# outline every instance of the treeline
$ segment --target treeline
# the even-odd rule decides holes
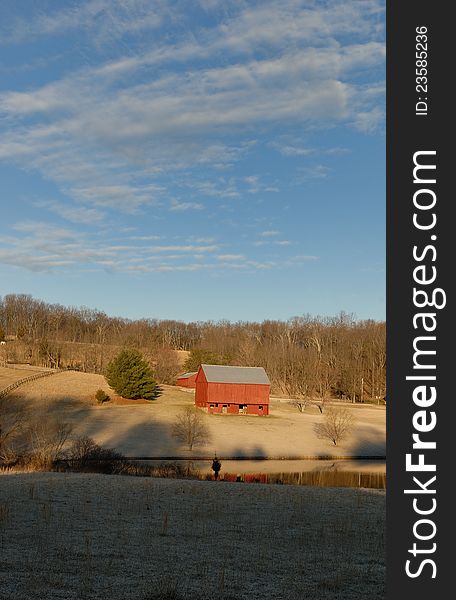
[[[318,398],[323,400],[331,396],[359,401],[384,398],[386,393],[386,376],[385,323],[371,320],[360,321],[345,313],[332,317],[299,316],[286,321],[241,322],[213,321],[187,323],[171,320],[146,319],[134,320],[107,316],[104,312],[84,307],[67,307],[43,302],[28,295],[9,294],[0,299],[0,339],[8,342],[1,347],[9,362],[26,362],[45,366],[80,369],[89,372],[104,372],[108,363],[122,348],[135,348],[141,351],[154,367],[156,378],[162,383],[171,383],[181,368],[193,370],[202,362],[248,366],[264,366],[270,378],[273,392],[297,398]],[[178,350],[190,351],[190,356],[184,366],[178,361]]]

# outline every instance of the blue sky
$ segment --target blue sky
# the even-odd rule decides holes
[[[29,293],[48,302],[95,307],[112,315],[190,320],[222,319],[239,320],[285,319],[299,314],[332,315],[344,310],[362,318],[385,318],[385,149],[384,128],[385,60],[383,3],[376,0],[277,1],[204,0],[186,1],[146,0],[2,1],[0,5],[0,294]]]

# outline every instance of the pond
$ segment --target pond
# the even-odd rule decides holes
[[[386,460],[365,459],[361,460],[343,459],[328,460],[312,459],[308,460],[221,460],[222,465],[219,479],[227,481],[255,482],[268,483],[284,483],[302,485],[314,485],[328,487],[364,487],[386,489]],[[138,462],[152,466],[159,466],[164,464],[177,465],[183,472],[187,471],[196,472],[201,479],[210,479],[213,475],[211,468],[212,460],[143,460]]]

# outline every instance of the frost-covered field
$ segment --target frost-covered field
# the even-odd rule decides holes
[[[141,600],[164,599],[258,600],[383,599],[385,595],[384,538],[385,496],[383,492],[358,490],[126,477],[89,474],[0,474],[0,600]]]

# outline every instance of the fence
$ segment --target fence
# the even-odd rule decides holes
[[[18,380],[8,386],[0,391],[0,399],[6,396],[12,391],[16,389],[20,386],[24,384],[28,383],[43,377],[47,377],[62,372],[61,370],[55,370],[51,371],[48,371],[36,373],[34,374]]]

